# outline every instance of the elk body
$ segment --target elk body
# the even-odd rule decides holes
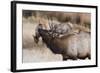
[[[81,31],[78,33],[71,33],[70,35],[70,33],[61,37],[56,36],[56,38],[51,31],[47,30],[46,30],[39,28],[38,30],[39,34],[42,38],[43,41],[52,52],[56,54],[61,54],[63,58],[63,60],[72,59],[74,60],[79,59],[84,59],[88,57],[90,60],[91,56],[91,46],[90,48],[91,44],[90,46],[91,40],[90,42],[91,38],[90,33],[82,31]]]

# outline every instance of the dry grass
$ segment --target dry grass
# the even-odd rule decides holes
[[[38,44],[35,43],[32,35],[35,35],[35,30],[37,24],[39,24],[35,22],[31,22],[32,18],[33,17],[31,17],[27,19],[23,18],[23,61],[24,63],[35,62],[41,62],[56,61],[61,61],[62,60],[62,56],[61,55],[53,54],[45,45],[42,41],[41,39]]]

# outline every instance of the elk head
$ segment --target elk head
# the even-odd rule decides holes
[[[36,28],[35,33],[35,37],[33,34],[33,37],[35,42],[38,43],[40,35],[38,31],[38,29],[44,28],[43,27],[41,23],[40,22],[39,24]]]

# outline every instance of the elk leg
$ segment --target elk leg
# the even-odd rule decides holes
[[[89,53],[88,55],[88,59],[91,59],[91,55]]]
[[[72,56],[72,60],[77,60],[77,56],[73,57]]]
[[[68,56],[64,55],[63,56],[63,61],[67,60],[68,58]]]
[[[68,58],[63,58],[63,61],[66,61],[67,59]]]

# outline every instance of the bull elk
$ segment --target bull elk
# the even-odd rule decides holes
[[[52,31],[39,28],[38,30],[39,34],[42,38],[43,41],[52,52],[56,54],[61,54],[63,56],[63,60],[72,59],[74,60],[79,59],[84,59],[88,57],[90,60],[91,56],[91,54],[90,51],[91,53],[90,41],[91,43],[90,39],[91,41],[90,34],[89,33],[81,31],[78,33],[71,33],[70,35],[70,33],[61,37],[55,36],[54,35]]]
[[[75,26],[75,29],[73,29],[73,25],[71,24],[67,24],[70,26],[65,26],[69,28],[65,29],[61,29],[64,27],[59,28],[57,28],[61,26],[57,25],[54,25],[54,23],[49,22],[50,30],[44,29],[41,27],[42,28],[37,28],[37,32],[35,38],[35,39],[39,40],[37,39],[41,36],[43,41],[46,45],[53,53],[57,54],[61,54],[63,58],[63,60],[72,59],[74,60],[79,59],[84,59],[86,58],[91,59],[91,36],[89,30],[88,31],[83,29],[86,29],[84,28]],[[77,28],[81,31],[79,31],[75,32]],[[64,35],[60,37],[59,37],[60,35]],[[41,26],[41,24],[38,25]],[[38,41],[37,42],[38,44]]]

